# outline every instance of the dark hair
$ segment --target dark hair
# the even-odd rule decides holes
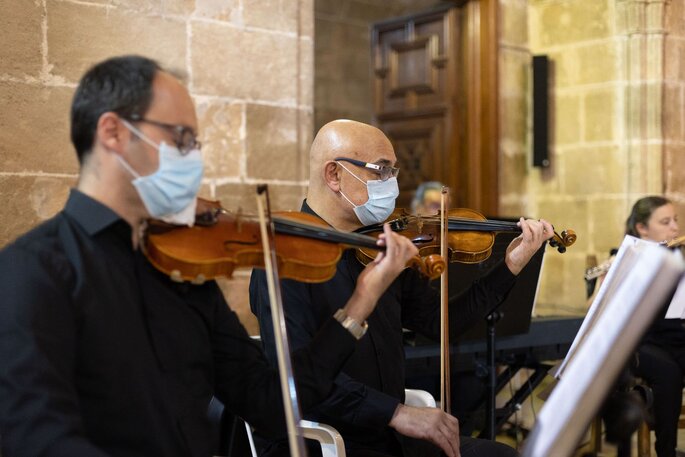
[[[638,237],[640,236],[636,228],[637,224],[641,223],[646,225],[653,212],[658,208],[671,203],[671,201],[666,198],[659,196],[648,196],[640,199],[633,205],[631,212],[626,222],[626,234]]]
[[[136,56],[121,56],[106,60],[95,65],[87,71],[81,80],[76,90],[71,107],[71,140],[77,152],[79,162],[81,165],[92,148],[99,119],[102,114],[108,112],[115,112],[125,118],[130,118],[132,114],[144,115],[152,100],[152,83],[156,73],[163,70],[155,61],[144,57]]]

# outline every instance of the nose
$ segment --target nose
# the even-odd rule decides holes
[[[670,225],[673,232],[677,233],[679,232],[679,228],[678,221],[676,220],[672,220]]]

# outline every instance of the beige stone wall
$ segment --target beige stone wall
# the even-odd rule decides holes
[[[60,210],[78,174],[77,160],[68,139],[68,114],[72,94],[81,74],[92,64],[110,56],[135,53],[158,59],[163,66],[183,71],[198,111],[207,165],[203,196],[220,198],[227,208],[254,208],[252,193],[256,182],[271,183],[274,209],[298,209],[307,181],[307,148],[311,140],[313,104],[313,0],[0,0],[0,98],[3,108],[0,114],[0,198],[4,203],[0,209],[0,247]],[[248,272],[242,272],[231,281],[221,282],[231,303],[246,317]]]
[[[562,256],[548,249],[540,288],[537,312],[542,315],[581,314],[585,311],[585,289],[582,277],[587,255],[596,255],[600,261],[606,258],[609,249],[618,245],[623,235],[623,223],[633,202],[643,194],[666,192],[681,203],[683,196],[683,72],[680,56],[683,46],[682,2],[668,2],[640,0],[500,0],[501,11],[500,70],[502,143],[501,206],[505,215],[526,214],[550,219],[557,229],[572,228],[578,233],[578,242]],[[547,54],[551,62],[550,95],[550,140],[551,166],[545,170],[531,167],[531,92],[530,57],[537,54]],[[670,28],[665,42],[666,59],[664,63],[664,23]]]
[[[347,118],[369,123],[372,119],[372,89],[370,51],[370,27],[372,23],[425,10],[437,4],[445,3],[438,0],[315,0],[315,129],[334,119]]]
[[[677,207],[682,227],[685,228],[685,2],[672,0],[666,4],[665,21],[666,33],[664,45],[664,56],[663,133],[665,146],[664,151],[664,184],[666,195],[674,201]]]
[[[529,42],[531,54],[548,54],[551,63],[550,94],[550,144],[551,168],[544,170],[530,168],[527,178],[530,211],[553,222],[557,229],[570,228],[578,233],[578,242],[563,255],[551,251],[547,252],[537,311],[541,314],[563,314],[568,311],[584,312],[585,290],[583,276],[586,254],[595,252],[601,257],[620,242],[626,202],[626,163],[620,147],[621,127],[621,99],[624,86],[619,55],[620,39],[616,36],[613,0],[529,1]]]

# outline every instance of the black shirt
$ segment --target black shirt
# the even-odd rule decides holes
[[[213,280],[201,286],[175,283],[153,268],[140,252],[132,249],[130,226],[107,207],[77,191],[73,190],[63,211],[0,251],[0,429],[3,456],[211,456],[207,405],[214,394],[232,411],[272,437],[285,432],[278,375],[268,364],[259,347],[252,342]],[[293,356],[302,406],[306,408],[330,393],[332,380],[353,349],[355,340],[329,316],[314,344]]]
[[[397,278],[380,299],[374,311],[368,318],[369,331],[360,341],[335,382],[334,393],[310,414],[306,415],[308,419],[330,424],[341,433],[349,449],[367,448],[382,451],[392,451],[398,445],[388,425],[397,406],[404,398],[404,366],[403,327],[417,331],[429,337],[439,338],[440,326],[439,293],[415,270],[407,269]],[[344,252],[334,277],[325,283],[308,284],[290,280],[281,280],[281,287],[287,327],[291,348],[296,349],[310,343],[316,330],[322,321],[344,305],[354,290],[357,278],[364,268],[356,259],[353,249]],[[485,316],[504,299],[514,283],[515,277],[502,261],[464,293],[450,303],[450,334],[456,336]],[[250,307],[259,320],[264,348],[271,363],[275,363],[275,349],[265,276],[261,271],[253,270],[250,286]],[[305,201],[302,207],[303,212],[315,214]]]

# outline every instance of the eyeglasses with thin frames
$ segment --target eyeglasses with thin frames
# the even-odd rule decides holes
[[[202,144],[198,139],[193,129],[187,126],[170,124],[154,120],[144,118],[138,115],[131,115],[129,119],[132,122],[142,122],[162,128],[172,133],[174,137],[174,142],[182,155],[186,155],[191,151],[195,149],[201,149]]]
[[[333,160],[347,162],[357,166],[362,167],[369,169],[373,171],[379,175],[382,181],[386,181],[392,177],[397,177],[399,173],[399,168],[384,165],[380,165],[373,163],[366,162],[354,159],[342,157],[338,157]]]

